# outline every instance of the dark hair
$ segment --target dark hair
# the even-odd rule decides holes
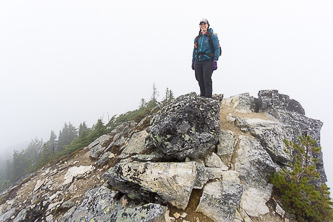
[[[209,37],[213,34],[209,32],[209,25],[208,28],[207,33],[206,33],[208,37]],[[199,37],[201,32],[201,30],[200,28],[197,38],[196,36],[196,40],[198,40]]]

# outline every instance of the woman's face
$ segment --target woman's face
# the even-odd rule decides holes
[[[208,28],[208,24],[203,22],[201,22],[200,25],[201,32],[202,31],[206,32]]]

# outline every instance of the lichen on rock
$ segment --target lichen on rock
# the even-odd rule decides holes
[[[151,125],[147,130],[149,134],[147,139],[168,159],[172,159],[183,160],[187,157],[192,158],[196,158],[200,157],[208,151],[215,147],[218,142],[218,137],[220,130],[219,116],[220,106],[220,101],[212,99],[207,99],[199,97],[194,93],[193,93],[182,96],[179,97],[168,105],[164,107],[152,117]]]

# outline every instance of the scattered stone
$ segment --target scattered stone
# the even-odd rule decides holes
[[[40,174],[43,176],[47,175],[50,171],[50,168],[47,168],[44,173]]]
[[[77,181],[78,180],[83,179],[86,177],[82,174],[80,174],[76,176]]]
[[[76,167],[76,166],[69,168],[67,172],[64,177],[65,181],[64,180],[63,185],[71,184],[70,183],[74,180],[72,179],[78,175],[86,173],[91,171],[92,170],[92,166],[91,165],[89,166],[84,166]]]
[[[227,122],[233,124],[235,124],[236,118],[235,116],[230,113],[226,116],[226,118]]]
[[[177,219],[180,217],[180,214],[177,212],[172,215]]]
[[[66,201],[61,204],[61,208],[67,209],[71,208],[76,204],[70,200],[69,200],[67,201]]]
[[[37,180],[35,187],[33,191],[34,192],[35,192],[44,184],[46,179],[41,179],[43,180]]]
[[[63,202],[55,202],[57,203],[53,203],[48,206],[47,210],[50,211],[54,210],[55,208],[60,206],[62,203]]]
[[[241,128],[240,130],[245,133],[247,133],[249,131],[248,128]]]
[[[114,144],[113,145],[117,147],[121,147],[125,145],[126,141],[124,137],[123,136],[119,139],[115,140]]]
[[[279,214],[283,219],[285,215],[285,212],[279,204],[275,201],[276,205],[276,209],[275,210],[277,214]]]
[[[51,201],[58,197],[60,193],[63,193],[59,191],[57,192],[51,196],[49,198],[50,202]]]
[[[109,159],[111,159],[115,157],[115,155],[116,154],[112,153],[109,155]]]
[[[46,182],[45,187],[46,187],[50,188],[54,182],[50,180]]]
[[[212,152],[212,153],[205,156],[204,159],[206,167],[221,168],[223,166],[225,166],[219,157],[216,153]]]
[[[45,218],[46,222],[53,222],[53,215],[51,214],[49,215]]]
[[[105,165],[108,161],[109,159],[110,154],[111,156],[111,152],[105,152],[99,159],[99,160],[95,162],[95,166],[101,167]]]
[[[183,212],[180,216],[182,218],[186,218],[187,217],[187,213]]]
[[[27,211],[27,209],[22,209],[18,214],[14,220],[12,221],[15,222],[19,222],[26,221]],[[1,221],[4,221],[2,220],[1,219],[0,217],[0,220]]]

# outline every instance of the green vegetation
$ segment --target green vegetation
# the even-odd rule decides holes
[[[333,221],[333,208],[332,210],[333,203],[331,202],[329,188],[324,184],[320,182],[320,175],[318,171],[316,171],[316,166],[318,159],[311,157],[310,153],[319,153],[321,149],[320,147],[315,147],[316,140],[312,140],[310,136],[300,137],[299,136],[300,144],[285,140],[285,143],[288,148],[294,148],[295,152],[295,159],[292,171],[289,171],[283,168],[280,172],[274,174],[271,180],[275,190],[281,195],[284,208],[289,212],[295,215],[298,221],[317,221],[315,222],[329,221]]]
[[[0,163],[0,192],[7,188],[19,179],[28,174],[36,171],[52,161],[55,162],[61,161],[63,158],[67,158],[80,149],[87,146],[96,139],[105,134],[109,133],[119,125],[129,121],[134,121],[138,123],[149,114],[150,114],[155,107],[169,102],[174,98],[171,90],[166,89],[165,98],[160,102],[157,101],[158,93],[154,83],[153,88],[152,98],[147,102],[143,99],[141,100],[139,108],[135,110],[127,112],[118,116],[113,116],[106,125],[103,123],[102,119],[98,119],[96,123],[90,128],[88,128],[85,122],[81,123],[78,129],[70,123],[65,123],[63,128],[60,132],[58,137],[52,130],[51,132],[49,140],[45,143],[41,140],[36,139],[32,140],[28,147],[21,151],[14,151],[12,160],[2,161]],[[145,121],[140,131],[149,124],[149,121]]]

